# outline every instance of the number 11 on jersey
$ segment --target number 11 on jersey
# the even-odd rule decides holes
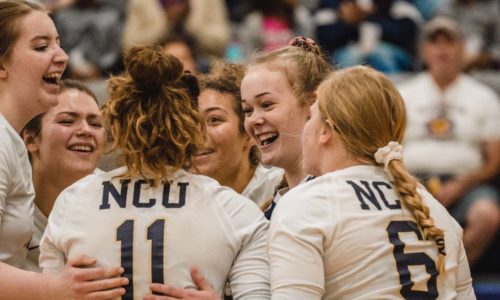
[[[122,297],[123,300],[133,300],[134,296],[133,265],[134,251],[134,220],[126,220],[118,227],[116,237],[117,241],[121,242],[121,251],[120,255],[121,265],[124,269],[123,276],[129,278],[129,284],[125,287],[126,293]],[[147,227],[147,240],[151,241],[151,278],[153,283],[164,283],[163,271],[164,261],[164,243],[165,221],[164,219],[156,219],[151,225]]]

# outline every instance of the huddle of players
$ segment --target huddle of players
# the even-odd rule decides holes
[[[445,210],[404,168],[400,146],[406,126],[405,106],[397,90],[384,75],[366,67],[355,67],[333,72],[312,40],[297,37],[289,46],[257,55],[246,67],[241,85],[241,108],[231,104],[232,113],[243,113],[241,136],[251,138],[254,142],[244,144],[250,161],[253,146],[258,147],[263,165],[282,168],[284,175],[277,190],[262,207],[272,213],[269,223],[255,203],[210,178],[193,174],[218,150],[206,133],[223,123],[228,114],[210,115],[212,111],[225,111],[218,106],[208,110],[204,121],[197,112],[200,92],[196,78],[184,71],[180,61],[157,48],[135,47],[125,57],[126,73],[109,79],[109,100],[103,109],[104,123],[110,134],[114,149],[119,151],[126,166],[104,173],[93,173],[62,191],[52,209],[40,248],[40,265],[44,273],[88,272],[64,282],[75,293],[65,298],[94,297],[102,300],[119,296],[125,298],[166,299],[159,295],[147,295],[150,289],[177,298],[184,296],[221,298],[227,282],[235,299],[272,299],[439,298],[474,299],[468,265],[461,239],[461,229]],[[48,44],[49,49],[13,41],[11,47],[29,47],[26,51],[43,52],[49,59],[43,72],[32,77],[34,87],[24,94],[16,90],[15,97],[1,96],[2,104],[15,98],[31,104],[37,99],[38,108],[17,125],[2,105],[2,133],[10,140],[9,148],[20,149],[17,132],[34,116],[57,104],[57,89],[50,78],[61,75],[67,58],[57,44],[57,32],[41,7],[22,1],[0,2],[0,11],[17,6],[27,10],[21,17],[18,41],[31,36],[24,26],[37,31],[34,36]],[[0,269],[1,289],[6,299],[17,293],[17,299],[30,299],[12,288],[22,279],[33,278],[31,273],[9,267]],[[240,190],[252,194],[251,189],[268,191],[269,178],[279,179],[254,162]],[[29,73],[14,56],[2,54],[3,90],[14,91],[15,83],[7,79]],[[44,275],[33,281],[33,285],[56,282],[57,275]],[[81,255],[97,258],[97,266],[82,270],[77,267],[94,263]],[[28,186],[25,205],[27,216],[33,187]],[[17,161],[26,171],[26,154]],[[2,247],[10,242],[0,233]],[[19,178],[31,180],[30,171]],[[128,279],[112,278],[121,272]],[[13,200],[2,195],[2,204]],[[193,278],[200,288],[193,291]],[[74,288],[83,282],[86,289]],[[37,21],[46,25],[33,28]],[[19,108],[16,114],[27,113]],[[169,284],[147,285],[151,282]]]

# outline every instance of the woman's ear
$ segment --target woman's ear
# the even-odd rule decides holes
[[[320,134],[319,139],[319,143],[323,145],[325,145],[329,144],[332,140],[333,134],[333,130],[328,123],[323,123]]]
[[[5,80],[8,78],[8,74],[6,69],[5,68],[3,63],[0,63],[0,79]]]
[[[22,137],[27,149],[29,153],[34,153],[38,151],[37,135],[36,137],[35,134],[27,132],[23,132]]]

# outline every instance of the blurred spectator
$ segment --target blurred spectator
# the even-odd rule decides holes
[[[400,91],[406,103],[408,114],[408,121],[404,157],[406,166],[421,178],[428,189],[450,212],[464,228],[463,242],[471,266],[476,262],[487,248],[498,230],[500,217],[498,205],[498,193],[488,182],[498,174],[500,151],[500,102],[496,94],[488,87],[462,73],[464,54],[464,40],[458,24],[451,19],[443,17],[438,17],[427,24],[423,31],[421,48],[422,58],[428,67],[428,71],[420,74],[400,87]]]
[[[124,5],[122,1],[104,0],[63,0],[61,1],[51,1],[51,6],[54,10],[54,21],[59,32],[61,42],[63,47],[70,57],[69,66],[70,77],[84,79],[96,79],[101,77],[110,72],[112,73],[121,70],[121,56],[120,37],[122,33],[124,18]]]
[[[422,17],[413,4],[404,0],[321,0],[319,8],[315,14],[315,18],[317,26],[317,39],[321,46],[332,54],[334,63],[341,67],[356,65],[362,63],[366,63],[383,72],[390,73],[413,70],[414,66],[415,40]]]
[[[485,69],[489,68],[500,69],[500,1],[496,0],[442,0],[443,4],[439,13],[453,18],[458,22],[465,35],[466,51],[466,70],[477,69]]]
[[[184,66],[184,70],[188,71],[195,75],[200,72],[208,72],[207,61],[200,56],[196,43],[192,37],[186,34],[173,34],[169,35],[160,41],[159,45],[163,48],[164,52],[172,55],[178,58],[182,62]]]
[[[429,20],[435,16],[443,0],[411,0],[411,1],[419,11],[425,20]]]
[[[230,38],[230,29],[227,11],[224,0],[129,0],[128,8],[128,12],[123,39],[123,47],[127,49],[134,45],[140,44],[145,45],[150,45],[157,44],[163,36],[170,34],[182,34],[186,33],[192,36],[196,41],[199,46],[202,53],[214,57],[221,57],[224,55],[226,46]]]
[[[257,50],[271,50],[287,45],[289,40],[296,36],[302,36],[313,37],[314,31],[314,26],[312,17],[308,9],[298,4],[298,0],[255,0],[252,12],[246,16],[239,32],[239,40],[242,45],[244,54],[247,55]]]

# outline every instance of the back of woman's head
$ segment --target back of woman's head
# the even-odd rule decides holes
[[[257,65],[263,65],[272,70],[279,70],[284,74],[295,95],[301,104],[312,104],[315,98],[314,94],[316,89],[321,82],[332,70],[332,66],[324,57],[320,49],[312,40],[303,38],[297,38],[288,46],[284,47],[268,52],[262,52],[253,57],[248,65],[248,69]]]
[[[317,93],[320,100],[318,104],[321,112],[332,122],[335,129],[339,134],[349,152],[356,158],[365,162],[375,164],[374,155],[378,148],[386,146],[391,141],[402,142],[406,124],[406,115],[404,103],[399,93],[392,83],[382,74],[370,68],[360,66],[333,72],[319,87]]]
[[[351,157],[367,164],[380,165],[387,164],[387,169],[401,198],[403,203],[414,215],[425,239],[434,239],[439,251],[438,266],[440,271],[444,272],[444,257],[445,253],[444,232],[435,226],[428,207],[423,203],[421,196],[417,191],[417,181],[404,167],[401,158],[397,157],[386,162],[376,162],[375,153],[380,149],[388,146],[390,142],[402,143],[407,120],[404,102],[400,94],[388,78],[381,73],[367,67],[359,66],[334,72],[320,85],[317,91],[319,110],[326,121],[339,136]]]
[[[109,99],[103,110],[105,122],[110,131],[113,142],[112,149],[119,149],[128,168],[123,177],[130,178],[139,176],[152,180],[152,185],[156,186],[163,181],[169,180],[172,171],[182,168],[187,168],[191,166],[192,156],[203,142],[204,132],[193,99],[196,94],[197,86],[197,80],[190,74],[184,73],[182,63],[174,56],[164,53],[160,47],[135,47],[130,49],[125,58],[126,73],[109,79]]]
[[[17,0],[6,0],[0,2],[0,63],[5,60],[7,60],[10,56],[12,49],[20,34],[20,20],[31,12],[34,11],[39,11],[46,12],[46,10],[39,4],[33,1]]]

